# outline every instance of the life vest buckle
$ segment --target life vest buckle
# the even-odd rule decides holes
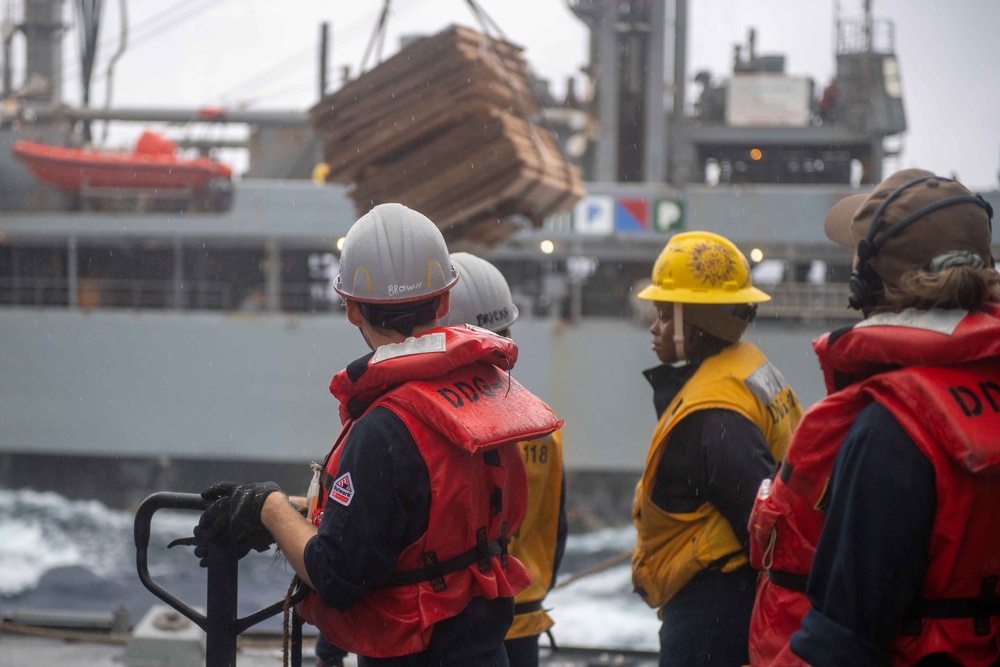
[[[490,558],[489,549],[487,541],[487,529],[485,526],[477,529],[476,537],[477,539],[476,549],[477,553],[477,562],[480,573],[485,574],[490,573]]]
[[[998,576],[991,576],[983,579],[980,593],[976,607],[977,613],[974,617],[974,628],[977,636],[987,636],[991,634],[990,612],[991,608],[996,606],[995,603],[998,599],[995,592],[998,580]]]
[[[500,557],[502,569],[506,569],[508,564],[508,543],[509,541],[507,537],[507,522],[502,522],[500,532],[499,544],[500,548]]]
[[[423,553],[421,557],[425,572],[428,580],[434,592],[441,592],[448,588],[435,551],[429,551]]]

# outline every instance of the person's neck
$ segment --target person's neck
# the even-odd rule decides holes
[[[414,328],[413,332],[408,336],[398,332],[392,331],[386,333],[371,326],[368,331],[369,344],[373,350],[388,344],[400,343],[411,337],[418,337],[431,330],[438,327],[438,320],[435,320],[430,323]]]

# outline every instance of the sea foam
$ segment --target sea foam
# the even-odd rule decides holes
[[[100,578],[113,577],[122,572],[134,572],[135,554],[132,532],[134,519],[131,513],[111,509],[96,501],[69,500],[56,493],[25,490],[0,490],[0,597],[11,597],[36,587],[46,572],[61,567],[80,566]],[[170,526],[159,530],[190,530],[192,521],[189,515],[184,521],[185,528],[181,528],[179,516]]]

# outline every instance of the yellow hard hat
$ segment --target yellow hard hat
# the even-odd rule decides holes
[[[654,265],[652,273],[652,284],[640,291],[637,296],[641,299],[657,301],[698,304],[737,304],[769,301],[771,296],[752,286],[749,263],[746,258],[732,242],[722,236],[706,231],[693,231],[674,235],[664,248]]]
[[[321,185],[325,183],[330,171],[330,167],[327,163],[321,162],[314,166],[311,176],[312,181],[314,184]]]

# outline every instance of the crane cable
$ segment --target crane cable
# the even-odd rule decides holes
[[[529,115],[521,90],[496,47],[495,41],[509,42],[504,33],[476,0],[465,0],[479,23],[490,51],[498,62],[505,79],[514,95],[520,110],[520,117],[526,124],[530,139],[544,171],[547,162],[546,157],[554,146],[567,187],[574,179],[570,162],[561,144],[556,138],[557,134],[544,113],[544,105],[531,81],[531,71],[526,72],[528,78],[525,82],[534,105],[538,109],[537,124]],[[569,187],[550,206],[550,210],[561,208],[565,200],[570,199],[573,195]],[[543,183],[540,176],[520,194],[525,199]],[[548,132],[552,140],[548,145],[540,139],[536,130],[538,126]],[[491,36],[491,29],[496,36]]]
[[[133,44],[133,49],[148,43],[167,32],[171,29],[194,18],[213,6],[228,0],[182,0],[155,14],[140,21],[131,27]],[[76,76],[78,63],[73,63],[64,69],[67,77]],[[199,5],[182,14],[175,15],[179,11],[192,4]],[[110,47],[110,42],[98,44],[98,49]]]
[[[119,45],[117,50],[111,57],[108,63],[105,79],[105,110],[111,109],[111,104],[113,88],[113,70],[118,61],[124,53],[127,47],[128,35],[128,23],[127,0],[119,0],[119,14],[120,22]],[[102,143],[106,143],[108,139],[111,122],[105,121],[103,130]]]
[[[372,51],[377,42],[378,48],[377,62],[381,62],[381,57],[385,39],[388,14],[391,6],[391,0],[384,0],[383,6],[368,44],[362,59],[360,67],[360,72],[365,72]]]

